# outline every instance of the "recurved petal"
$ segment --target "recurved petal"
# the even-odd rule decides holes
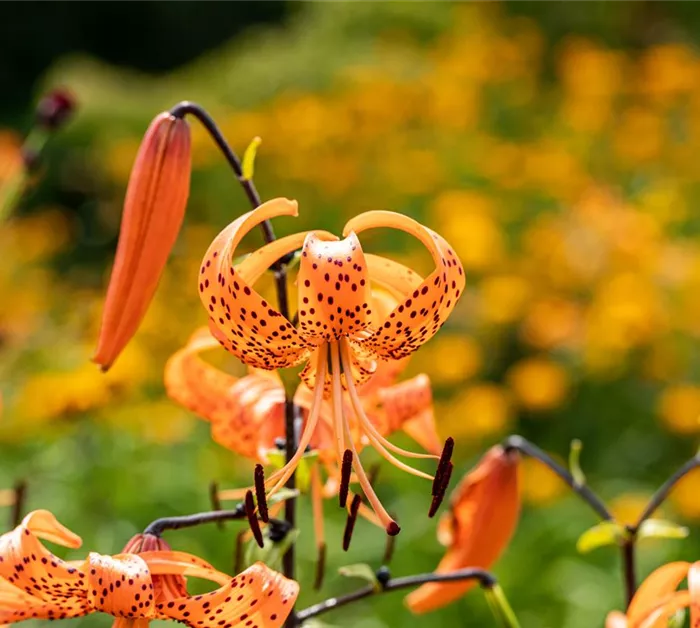
[[[415,287],[388,317],[382,326],[370,337],[363,341],[381,357],[388,359],[398,359],[410,354],[435,334],[447,319],[464,289],[465,279],[462,265],[450,245],[438,234],[410,218],[393,212],[375,211],[361,214],[347,223],[344,232],[353,231],[357,233],[376,227],[389,227],[403,230],[419,239],[429,249],[437,268],[420,284]],[[404,278],[405,283],[413,280]]]
[[[452,543],[436,569],[436,573],[445,573],[470,566],[488,569],[498,558],[507,545],[516,527],[520,506],[517,465],[518,457],[514,452],[506,452],[499,446],[490,449],[474,470],[466,475],[451,498],[451,512],[445,516],[450,518],[449,525]],[[407,596],[406,603],[413,613],[422,613],[437,609],[459,598],[474,586],[474,582],[458,583],[430,583],[422,586]]]
[[[370,277],[372,282],[377,284],[390,292],[398,301],[402,301],[417,288],[421,285],[424,280],[418,273],[407,267],[395,261],[385,257],[373,254],[365,253],[365,257],[367,264]]]
[[[700,562],[695,562],[690,566],[687,577],[688,581],[688,590],[690,598],[690,626],[700,626]]]
[[[39,536],[68,547],[79,547],[81,539],[58,523],[51,513],[40,510],[29,513],[18,527],[0,537],[0,582],[4,579],[10,584],[31,593],[34,597],[53,606],[55,612],[64,613],[68,616],[76,616],[83,613],[84,590],[82,586],[85,576],[79,568],[58,558],[42,545]]]
[[[0,626],[30,619],[52,619],[77,617],[89,613],[90,609],[84,597],[71,599],[65,599],[58,602],[46,601],[36,597],[0,578]]]
[[[179,621],[193,628],[218,628],[224,625],[232,627],[255,626],[267,628],[276,628],[283,625],[291,610],[298,594],[299,588],[297,583],[270,569],[262,563],[256,563],[234,578],[219,589],[207,594],[177,599],[159,609],[159,617]]]
[[[627,614],[630,623],[633,627],[649,616],[650,612],[658,607],[661,600],[671,595],[688,575],[690,563],[683,561],[679,561],[667,564],[655,570],[642,582],[629,606]]]
[[[241,277],[233,266],[233,261],[237,247],[244,235],[264,220],[283,215],[297,215],[297,203],[286,199],[280,198],[269,201],[234,221],[219,234],[210,246],[203,260],[199,280],[200,297],[210,316],[210,322],[216,329],[215,337],[232,353],[249,366],[270,370],[292,366],[305,360],[309,353],[308,345],[291,324]]]
[[[105,369],[109,368],[136,331],[154,294],[168,257],[182,224],[188,197],[191,164],[189,127],[186,121],[163,112],[154,120],[145,135],[132,170],[127,190],[117,251],[106,298],[97,350],[93,359]]]
[[[118,617],[131,618],[151,618],[155,616],[155,608],[153,584],[147,564],[138,554],[125,554],[108,556],[90,552],[86,567],[88,573],[87,586],[88,600],[93,609]]]
[[[622,613],[618,611],[614,611],[609,613],[606,620],[605,628],[628,628],[628,624],[626,616]]]
[[[320,234],[309,233],[304,243],[298,276],[298,309],[301,334],[317,342],[321,340],[331,341],[351,335],[364,329],[368,326],[371,313],[370,292],[366,262],[359,241],[353,232],[341,241],[321,239]]]
[[[429,378],[424,373],[395,385],[379,390],[379,396],[382,401],[390,432],[402,429],[428,452],[437,455],[442,451],[443,444],[437,433],[432,403],[432,391]]]

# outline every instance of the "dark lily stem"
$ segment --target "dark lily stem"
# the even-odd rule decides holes
[[[636,539],[633,535],[624,540],[621,547],[622,551],[623,575],[625,587],[626,599],[626,607],[629,607],[637,588],[636,579]]]
[[[482,588],[489,589],[497,584],[496,578],[488,572],[477,568],[469,568],[442,574],[434,573],[428,573],[400,578],[392,578],[380,581],[378,586],[369,585],[345,595],[328,599],[298,612],[296,617],[299,624],[335,609],[371,596],[406,588],[410,588],[432,582],[451,582],[469,580],[477,580]]]
[[[506,438],[502,444],[503,448],[507,451],[513,450],[518,451],[525,455],[537,459],[548,467],[558,476],[580,497],[596,512],[600,518],[607,521],[612,521],[614,517],[605,504],[587,485],[578,483],[570,472],[565,468],[554,460],[542,450],[522,437],[517,435],[513,435]]]
[[[652,497],[634,525],[629,527],[629,532],[632,537],[636,536],[640,526],[653,515],[653,514],[667,498],[674,486],[686,475],[694,469],[700,466],[700,454],[696,454],[679,468],[656,492]]]
[[[198,526],[203,524],[212,523],[216,523],[229,520],[241,520],[247,518],[245,504],[239,504],[233,509],[199,513],[181,516],[161,518],[154,521],[147,526],[144,530],[144,534],[150,534],[156,536],[160,536],[165,531]]]
[[[25,480],[18,480],[14,487],[14,501],[11,513],[10,527],[13,528],[17,527],[22,521],[26,496],[27,484]]]
[[[213,119],[200,105],[184,100],[169,111],[173,116],[181,118],[188,114],[194,116],[206,129],[221,151],[234,172],[253,208],[257,208],[262,203],[253,180],[245,177],[240,159],[231,148]],[[300,421],[297,417],[297,411],[291,399],[287,398],[285,406],[285,422],[286,462],[291,459],[298,445],[298,429]],[[275,281],[279,311],[288,321],[290,317],[287,286],[287,272],[286,263],[290,260],[283,258],[272,265]],[[283,558],[284,576],[294,579],[295,567],[294,548],[292,544]],[[285,504],[285,519],[291,530],[296,526],[296,500],[287,500]],[[274,241],[275,235],[270,221],[265,220],[261,225],[266,243]],[[291,628],[297,624],[295,616],[293,612],[286,625]],[[292,474],[286,486],[295,488],[295,474]]]

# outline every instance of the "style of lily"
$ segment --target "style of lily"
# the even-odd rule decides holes
[[[394,454],[415,458],[433,458],[437,456],[403,450],[386,439],[367,416],[357,388],[374,373],[378,361],[397,361],[409,355],[439,331],[453,309],[465,286],[464,269],[450,246],[441,236],[411,218],[385,210],[362,213],[345,224],[343,240],[319,230],[294,234],[263,246],[238,264],[234,264],[237,248],[245,234],[262,222],[280,216],[297,216],[297,202],[281,198],[269,201],[232,222],[215,239],[203,259],[199,281],[200,298],[210,317],[210,329],[221,345],[250,367],[271,370],[306,364],[300,376],[312,392],[310,411],[296,452],[286,466],[265,480],[271,495],[282,487],[297,467],[319,424],[324,397],[330,398],[333,411],[333,439],[337,460],[349,459],[362,490],[388,534],[395,535],[401,529],[381,504],[361,463],[348,415],[343,406],[343,389],[347,392],[361,432],[380,455],[403,471],[431,480],[435,478],[398,460]],[[383,226],[407,232],[423,243],[431,254],[437,268],[425,279],[410,269],[389,259],[364,253],[357,234]],[[255,282],[276,260],[302,247],[297,281],[298,295],[298,329],[253,289]],[[398,299],[401,304],[381,319],[372,306],[370,282],[383,287]]]
[[[162,619],[178,621],[192,628],[253,627],[275,628],[283,625],[298,594],[298,584],[258,563],[233,578],[216,570],[203,560],[182,552],[156,549],[149,552],[149,547],[166,547],[151,539],[133,539],[130,551],[112,556],[90,553],[85,561],[65,561],[52,554],[39,540],[44,539],[66,547],[79,548],[82,539],[59,523],[49,511],[38,510],[27,515],[18,527],[0,537],[0,623],[14,623],[30,619],[65,619],[100,612],[115,616],[114,628],[147,628],[151,620]],[[207,579],[219,585],[215,591],[195,596],[187,595],[184,578],[189,576]]]
[[[518,468],[519,454],[514,451],[507,451],[496,445],[485,454],[475,468],[466,475],[454,491],[450,501],[450,511],[442,515],[438,528],[438,540],[449,548],[436,569],[436,573],[449,573],[463,568],[474,567],[489,569],[498,559],[508,544],[516,528],[520,507]],[[419,614],[435,610],[452,602],[463,596],[476,583],[467,581],[455,583],[426,583],[405,597],[406,604],[413,613]]]
[[[278,374],[254,368],[244,377],[236,377],[208,364],[199,355],[205,351],[222,349],[206,327],[194,332],[187,345],[170,357],[165,369],[165,389],[171,398],[209,422],[214,440],[231,451],[265,465],[270,463],[271,452],[279,452],[278,446],[284,437],[285,390]],[[432,393],[428,377],[422,374],[400,383],[395,383],[401,371],[406,367],[408,359],[393,362],[379,362],[375,372],[368,381],[358,387],[359,397],[366,414],[378,431],[385,437],[398,430],[403,430],[431,454],[439,454],[442,447],[436,429],[432,406]],[[333,409],[331,404],[323,401],[316,430],[311,436],[309,447],[316,454],[328,477],[325,487],[321,485],[318,465],[312,464],[310,485],[315,514],[321,512],[320,499],[338,494],[342,460],[337,460],[333,437]],[[349,395],[343,391],[343,409],[349,418],[356,449],[360,451],[368,442],[366,438],[359,438],[359,421],[355,415]],[[302,410],[304,421],[308,420],[314,393],[302,382],[297,389],[293,400]],[[399,304],[386,293],[373,290],[372,307],[380,312]],[[240,499],[246,494],[244,489],[223,491],[219,495],[221,500]],[[316,521],[317,543],[323,544],[323,521]],[[377,523],[376,517],[363,504],[358,513]]]
[[[700,626],[700,562],[691,563],[679,561],[667,564],[652,572],[640,586],[633,598],[626,613],[615,611],[609,614],[604,628],[666,628],[670,620],[679,610],[690,608],[690,626]],[[687,578],[688,590],[676,590],[682,581]]]

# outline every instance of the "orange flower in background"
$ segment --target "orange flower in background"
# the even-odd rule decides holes
[[[614,611],[609,614],[604,628],[665,628],[668,624],[668,620],[678,611],[685,608],[690,608],[690,626],[700,626],[700,563],[674,562],[665,565],[652,572],[638,589],[626,613]],[[677,587],[687,578],[689,589],[677,591]]]
[[[109,368],[136,331],[156,290],[160,277],[183,221],[188,197],[191,165],[189,125],[184,120],[163,112],[154,119],[145,135],[132,170],[127,190],[116,256],[107,294],[98,346],[93,360],[105,370]]]
[[[181,552],[159,550],[147,551],[148,546],[165,547],[149,538],[132,539],[132,551],[112,556],[90,553],[86,561],[65,561],[55,556],[41,544],[40,537],[73,549],[81,546],[81,539],[57,522],[51,513],[39,510],[29,514],[18,527],[0,537],[0,623],[13,623],[30,619],[63,619],[101,612],[115,616],[114,628],[146,628],[151,620],[168,619],[203,628],[221,626],[220,621],[232,626],[245,626],[247,621],[266,628],[282,626],[298,594],[298,585],[259,562],[233,578],[218,571],[197,557]],[[221,586],[214,591],[192,597],[188,596],[184,587],[185,576],[208,579]]]
[[[439,573],[448,573],[462,568],[473,567],[488,569],[499,557],[511,539],[517,523],[520,507],[518,472],[519,455],[513,451],[506,451],[500,446],[495,446],[488,451],[474,469],[468,473],[452,494],[450,511],[442,516],[438,529],[438,539],[449,548],[435,571]],[[418,614],[432,611],[458,599],[474,586],[474,582],[424,584],[406,597],[407,606],[414,613]]]
[[[373,424],[363,408],[357,387],[368,380],[376,368],[376,361],[396,361],[409,355],[437,332],[453,309],[465,286],[463,267],[446,241],[438,234],[407,217],[382,210],[360,214],[345,225],[343,241],[319,231],[291,235],[264,246],[234,267],[236,249],[244,235],[259,223],[277,216],[297,215],[297,203],[284,199],[274,199],[235,220],[218,235],[204,257],[199,278],[200,297],[210,316],[211,331],[223,346],[249,366],[269,370],[307,364],[300,376],[313,392],[309,415],[296,453],[287,465],[267,479],[270,495],[283,486],[295,469],[318,426],[324,397],[332,397],[333,437],[337,460],[343,459],[347,450],[352,458],[352,466],[371,506],[390,535],[400,531],[379,500],[360,462],[347,413],[343,406],[343,390],[347,390],[361,432],[382,456],[401,469],[429,480],[434,478],[399,461],[391,452],[418,458],[435,456],[404,451],[387,440]],[[403,230],[420,240],[432,255],[437,268],[425,279],[403,265],[375,255],[364,254],[356,234],[379,226]],[[298,278],[298,329],[250,287],[276,260],[302,246]],[[381,319],[372,306],[370,282],[374,282],[396,296],[401,304]]]

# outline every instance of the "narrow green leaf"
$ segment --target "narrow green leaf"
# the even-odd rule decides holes
[[[569,465],[570,471],[577,486],[584,486],[586,482],[586,478],[580,466],[580,457],[582,449],[582,442],[578,439],[573,439],[570,446]]]
[[[282,558],[289,548],[298,538],[299,531],[295,529],[287,533],[282,541],[272,541],[269,537],[269,527],[263,531],[263,547],[261,548],[257,545],[256,541],[252,540],[247,544],[245,552],[245,562],[248,567],[258,561],[264,562],[269,567],[278,571],[282,570]]]
[[[650,538],[683,539],[689,535],[689,529],[670,521],[655,519],[648,519],[642,523],[637,532],[637,539]]]
[[[346,577],[357,578],[365,580],[371,584],[376,591],[381,590],[381,586],[373,569],[367,563],[359,563],[340,567],[338,570],[339,574]]]
[[[300,493],[299,490],[284,487],[280,489],[268,499],[268,504],[274,504],[298,497]]]
[[[582,534],[579,538],[576,546],[579,553],[587,553],[597,548],[609,545],[616,545],[625,538],[625,530],[623,526],[614,522],[606,521],[592,527]]]
[[[485,595],[488,603],[499,625],[505,628],[520,628],[519,622],[502,588],[497,583],[494,586],[485,590]]]

